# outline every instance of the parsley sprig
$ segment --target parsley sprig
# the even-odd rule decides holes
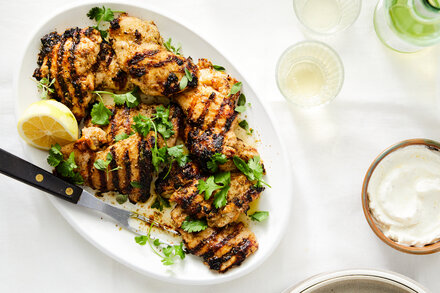
[[[256,181],[255,186],[257,187],[261,187],[263,183],[264,184],[269,187],[271,187],[271,186],[262,180],[262,178],[264,171],[262,166],[260,163],[260,158],[259,156],[255,156],[248,161],[247,163],[242,159],[237,156],[233,156],[233,161],[236,167],[251,181]]]
[[[78,168],[75,162],[75,157],[74,152],[71,152],[67,160],[65,160],[61,151],[61,146],[58,144],[54,144],[49,151],[49,155],[47,161],[50,166],[55,167],[56,172],[73,184],[83,184],[84,180],[82,176],[74,170]]]
[[[104,21],[109,22],[113,20],[114,18],[114,14],[117,13],[122,13],[125,11],[119,11],[113,10],[104,6],[101,7],[103,8],[98,7],[94,7],[87,12],[87,16],[90,19],[97,21],[97,25],[93,27],[98,30],[101,34],[102,38],[106,39],[108,35],[108,26],[105,26],[101,23]]]
[[[35,81],[37,82],[37,86],[40,91],[40,98],[43,99],[49,99],[49,95],[52,93],[54,93],[54,90],[53,85],[55,81],[55,77],[51,80],[50,81],[47,77],[43,77],[39,81]]]
[[[175,264],[176,258],[185,259],[185,253],[183,247],[183,243],[180,243],[180,245],[168,245],[162,242],[158,239],[152,239],[151,236],[152,225],[150,225],[147,235],[140,235],[135,237],[135,241],[140,245],[145,245],[148,243],[150,247],[155,254],[160,257],[163,265],[170,265]]]
[[[172,40],[170,37],[165,43],[164,41],[164,46],[165,46],[167,50],[177,55],[181,55],[181,44],[179,43],[176,47],[172,45]]]

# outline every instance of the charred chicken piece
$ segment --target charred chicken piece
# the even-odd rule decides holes
[[[150,136],[143,138],[139,134],[135,134],[126,139],[113,144],[103,150],[95,152],[89,146],[102,142],[103,133],[99,133],[96,127],[99,137],[88,136],[84,136],[76,142],[65,146],[61,150],[66,159],[73,150],[75,157],[75,161],[78,166],[78,171],[84,179],[84,184],[101,192],[114,191],[124,194],[128,194],[131,202],[133,203],[146,201],[150,195],[150,187],[152,179],[153,170],[151,149],[154,144],[154,136]],[[108,153],[112,154],[112,159],[106,171],[95,169],[94,162],[99,159],[106,161]],[[136,188],[131,185],[132,181],[140,182],[141,188]]]
[[[154,96],[169,96],[182,91],[180,88],[180,81],[185,75],[185,68],[189,71],[192,77],[187,85],[189,88],[197,86],[197,66],[192,62],[191,58],[187,58],[180,56],[168,51],[163,44],[163,41],[156,25],[151,21],[144,21],[135,17],[131,17],[126,14],[123,14],[111,22],[109,33],[111,43],[116,55],[118,63],[123,71],[127,72],[129,76],[129,80],[140,88],[144,94]]]
[[[170,171],[167,176],[168,170],[166,167],[159,175],[155,183],[155,187],[156,193],[162,196],[162,197],[169,198],[171,194],[181,187],[194,180],[202,177],[200,169],[196,163],[192,162],[187,163],[184,167],[180,167],[175,161],[172,166]]]
[[[55,91],[53,97],[61,102],[70,108],[77,119],[80,120],[86,115],[86,111],[90,102],[93,98],[91,91],[95,89],[95,80],[92,68],[96,62],[100,49],[100,44],[102,40],[100,33],[95,28],[70,28],[60,35],[54,31],[41,39],[42,46],[37,63],[39,67],[35,71],[33,76],[38,80],[46,77],[50,80],[55,79],[54,86]]]
[[[237,220],[240,214],[247,211],[250,203],[259,197],[264,188],[262,187],[255,187],[242,173],[233,173],[231,176],[231,181],[227,196],[227,203],[224,207],[217,209],[213,206],[213,201],[215,197],[215,191],[208,201],[204,199],[204,194],[199,194],[197,179],[191,181],[182,187],[178,189],[171,195],[170,200],[172,202],[176,202],[179,207],[181,207],[184,212],[192,217],[200,219],[206,218],[209,227],[223,227]]]
[[[247,161],[251,157],[258,155],[257,150],[249,146],[237,138],[234,132],[238,122],[237,117],[238,113],[235,108],[240,92],[230,96],[231,88],[238,81],[226,73],[214,69],[212,63],[205,59],[200,59],[198,63],[199,71],[199,81],[197,87],[194,89],[186,91],[174,97],[174,99],[181,107],[185,115],[184,137],[186,145],[190,152],[198,160],[202,167],[206,167],[206,162],[216,153],[223,153],[227,158],[231,158],[236,155]],[[223,166],[219,166],[221,170],[227,171],[236,169],[234,164],[230,161]]]
[[[221,228],[213,228],[209,227],[201,232],[195,233],[189,233],[179,229],[180,234],[182,235],[183,241],[189,253],[202,257],[205,264],[213,270],[223,273],[235,266],[239,266],[243,261],[258,249],[258,243],[254,233],[249,230],[243,223],[233,223],[229,225]],[[185,213],[178,207],[172,211],[172,218],[179,227],[186,217]]]

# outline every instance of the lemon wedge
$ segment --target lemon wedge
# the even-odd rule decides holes
[[[46,150],[50,149],[51,146],[57,143],[62,146],[70,142],[75,141],[78,137],[78,124],[75,117],[68,107],[61,103],[54,100],[43,100],[31,104],[24,112],[20,118],[17,126],[20,136],[29,144],[35,147]]]

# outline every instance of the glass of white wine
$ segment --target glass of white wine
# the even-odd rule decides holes
[[[347,28],[353,24],[358,17],[361,9],[361,0],[293,0],[294,10],[300,22],[305,28],[313,33],[321,35],[327,35],[339,32]]]
[[[328,103],[336,97],[341,90],[344,78],[344,72],[342,62],[337,53],[328,46],[323,43],[315,41],[305,41],[296,44],[288,48],[281,56],[278,62],[276,72],[276,79],[280,91],[286,99],[296,105],[304,107],[312,107]]]

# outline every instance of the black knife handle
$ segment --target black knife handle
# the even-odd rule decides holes
[[[0,148],[0,173],[8,176],[34,187],[58,197],[73,203],[77,203],[83,190],[79,187],[69,183],[42,169]]]

